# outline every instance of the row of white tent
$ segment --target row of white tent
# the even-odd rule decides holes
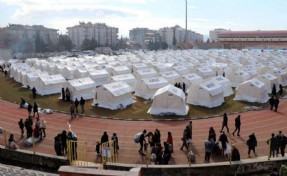
[[[233,50],[221,51],[210,51],[192,50],[190,51],[175,52],[143,53],[128,54],[118,57],[107,57],[107,56],[80,58],[65,58],[61,57],[44,60],[34,59],[29,59],[24,63],[18,63],[14,60],[7,61],[11,64],[10,71],[10,76],[25,86],[36,87],[39,94],[44,95],[60,93],[62,87],[69,87],[73,100],[82,96],[86,99],[95,98],[94,102],[103,107],[114,109],[125,107],[133,101],[131,99],[123,101],[122,98],[112,97],[120,94],[111,92],[114,89],[108,88],[110,84],[118,83],[115,87],[121,87],[120,81],[128,84],[120,88],[120,92],[126,92],[124,90],[135,92],[135,95],[148,99],[152,99],[158,90],[168,85],[178,83],[185,83],[185,91],[188,95],[186,101],[190,104],[211,107],[220,106],[226,96],[233,94],[232,87],[238,87],[236,93],[235,100],[241,100],[253,102],[267,102],[268,93],[270,93],[274,83],[278,89],[279,84],[287,85],[286,69],[284,63],[286,64],[286,59],[285,55],[274,53],[269,53],[265,54],[253,52],[241,52]],[[102,93],[101,89],[110,92],[113,96]],[[122,103],[112,103],[116,100],[122,100]],[[225,77],[215,75],[223,75],[224,73]]]

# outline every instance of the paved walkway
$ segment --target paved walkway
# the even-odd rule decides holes
[[[58,176],[58,174],[54,174],[43,172],[32,170],[26,169],[19,167],[12,166],[8,165],[0,164],[0,175],[3,176]]]
[[[166,141],[168,131],[172,132],[174,144],[174,154],[169,164],[187,164],[186,151],[181,151],[180,149],[183,130],[188,123],[188,120],[176,121],[135,121],[115,120],[86,117],[81,117],[71,121],[69,115],[60,113],[55,113],[50,115],[40,114],[40,118],[45,118],[47,122],[47,137],[41,143],[36,145],[35,150],[37,152],[55,154],[54,147],[54,137],[63,130],[68,130],[67,121],[72,125],[72,129],[77,135],[79,141],[88,141],[88,159],[92,162],[98,161],[95,151],[96,142],[99,141],[104,131],[107,131],[110,138],[114,132],[118,133],[120,149],[118,162],[123,163],[128,163],[139,164],[144,163],[143,158],[138,154],[139,144],[133,143],[133,136],[144,129],[148,131],[154,131],[157,127],[161,132],[161,142]],[[275,112],[268,110],[256,111],[252,111],[241,113],[242,128],[240,137],[233,137],[231,133],[227,134],[229,141],[236,144],[239,149],[242,159],[248,158],[246,142],[250,134],[255,132],[258,140],[258,146],[256,149],[258,156],[267,156],[267,146],[266,142],[271,133],[277,133],[281,129],[287,135],[287,101],[282,99],[279,107],[279,111]],[[193,122],[193,150],[196,155],[196,163],[203,163],[205,153],[203,144],[208,135],[208,128],[212,126],[216,129],[218,139],[223,117],[216,117],[214,118],[195,120]],[[24,140],[20,138],[20,130],[18,126],[18,122],[20,118],[27,118],[27,109],[19,109],[19,105],[2,100],[0,100],[0,126],[15,135],[15,139],[21,144]],[[234,130],[234,120],[237,115],[229,115],[229,127],[231,132]],[[211,162],[218,161],[226,161],[225,157],[211,157]],[[4,144],[3,134],[0,134],[0,144]],[[21,149],[32,150],[32,148],[27,148],[21,145]]]

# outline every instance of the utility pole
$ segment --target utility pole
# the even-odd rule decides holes
[[[185,33],[185,37],[184,41],[186,44],[187,40],[187,0],[185,0],[186,4],[186,12],[185,16],[186,14],[185,23],[185,29],[186,27]]]

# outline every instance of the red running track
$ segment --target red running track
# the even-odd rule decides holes
[[[144,163],[143,158],[138,154],[139,144],[133,143],[133,136],[144,129],[148,131],[154,131],[157,127],[161,132],[161,142],[166,140],[168,131],[172,132],[174,144],[174,154],[169,164],[187,164],[186,151],[180,151],[182,131],[189,122],[188,120],[176,121],[136,121],[116,120],[88,117],[80,117],[70,121],[70,115],[61,113],[55,113],[50,115],[40,114],[40,118],[45,118],[47,125],[46,133],[47,137],[40,143],[36,145],[35,150],[37,152],[55,155],[54,148],[54,137],[63,130],[68,130],[67,122],[70,122],[72,129],[77,135],[79,141],[87,141],[88,145],[88,159],[93,162],[98,161],[96,156],[95,149],[96,142],[99,141],[104,131],[108,131],[109,139],[115,131],[118,135],[120,148],[118,160],[119,163],[128,163],[139,164]],[[255,132],[258,142],[258,147],[256,148],[257,156],[266,156],[268,147],[266,142],[272,132],[277,134],[280,129],[283,133],[287,133],[287,101],[282,99],[277,113],[269,110],[255,111],[250,111],[241,113],[241,137],[233,137],[231,133],[227,134],[228,140],[236,145],[239,149],[242,159],[248,158],[247,151],[246,141],[251,133]],[[22,145],[23,139],[20,139],[20,130],[18,126],[18,122],[20,118],[27,119],[27,109],[19,109],[18,105],[4,100],[0,100],[0,126],[9,132],[14,134],[15,138],[22,149],[29,150],[33,150]],[[207,137],[209,127],[213,126],[216,131],[218,140],[222,122],[222,117],[216,117],[207,119],[193,120],[193,150],[196,155],[196,163],[202,163],[204,160],[204,141]],[[234,124],[234,120],[237,114],[227,116],[230,118],[228,124],[231,132],[235,129]],[[218,161],[225,161],[225,158],[218,156],[212,156],[211,162]],[[0,136],[0,144],[4,145],[4,138],[2,133]]]

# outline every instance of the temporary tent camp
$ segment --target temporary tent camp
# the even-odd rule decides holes
[[[173,70],[171,71],[162,72],[159,74],[166,78],[169,82],[170,84],[174,84],[175,83],[183,81],[180,79],[182,79],[181,75],[176,72],[176,71]]]
[[[55,74],[57,75],[41,76],[39,78],[39,82],[38,80],[35,86],[36,90],[37,90],[38,94],[43,95],[48,95],[52,94],[61,93],[61,87],[65,87],[67,86],[67,82],[65,78],[60,74]]]
[[[113,67],[112,70],[112,75],[120,75],[127,74],[131,73],[131,69],[127,68],[129,67],[123,66],[116,66],[118,67]]]
[[[264,83],[267,87],[268,91],[268,93],[271,93],[273,88],[273,84],[275,84],[277,92],[279,91],[279,81],[277,77],[270,73],[265,73],[267,74],[258,75],[256,78],[260,81]]]
[[[215,76],[217,77],[213,77],[211,78],[212,82],[216,82],[223,86],[224,93],[224,97],[225,97],[229,96],[233,94],[233,89],[232,91],[231,83],[226,77],[220,76]]]
[[[252,79],[247,81],[240,84],[237,88],[236,94],[234,100],[244,101],[253,102],[263,103],[267,102],[269,98],[268,95],[268,90],[266,85],[262,82],[255,78]]]
[[[185,95],[182,90],[170,84],[166,86],[157,90],[153,97],[153,102],[151,108],[147,112],[153,115],[169,115],[173,114],[178,115],[187,115],[189,108],[185,101]]]
[[[89,77],[85,77],[87,78],[83,78],[70,80],[68,82],[67,88],[68,87],[71,94],[71,100],[73,100],[74,101],[77,97],[78,101],[82,96],[85,99],[90,99],[94,98],[94,91],[96,88],[96,83]]]
[[[278,70],[274,70],[273,72],[274,76],[278,77],[279,84],[282,84],[282,86],[286,86],[287,84],[287,72],[283,70],[279,69]]]
[[[134,91],[127,83],[121,82],[113,82],[115,83],[106,84],[97,88],[93,103],[93,105],[96,105],[100,107],[107,108],[113,110],[125,108],[127,106],[133,103],[133,99],[132,92]]]
[[[111,82],[120,82],[120,81],[124,82],[128,84],[134,89],[135,89],[137,83],[137,79],[130,73],[131,74],[127,74],[112,76],[111,78]]]
[[[135,96],[136,95],[145,99],[151,99],[157,90],[160,88],[167,86],[170,83],[163,77],[154,77],[152,78],[142,78],[142,80],[140,81],[138,81],[135,92]]]
[[[213,82],[209,80],[210,81],[205,81],[199,84],[193,85],[188,89],[187,103],[194,105],[198,105],[207,107],[211,108],[219,106],[224,102],[223,90],[223,86],[216,82]]]

